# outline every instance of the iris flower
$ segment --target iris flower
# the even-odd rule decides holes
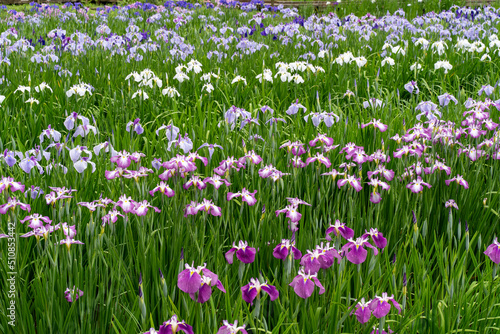
[[[322,244],[317,246],[313,251],[307,250],[307,254],[303,256],[300,262],[300,265],[304,266],[304,271],[315,274],[321,269],[326,269],[332,266],[334,262],[334,258],[336,258],[340,261],[341,257],[337,251],[334,247],[330,247],[328,242],[324,248]]]
[[[336,236],[341,236],[345,239],[348,240],[353,238],[354,236],[354,231],[350,228],[345,225],[345,223],[341,223],[337,218],[334,225],[329,224],[331,225],[327,228],[326,233],[326,240],[327,240],[331,241],[332,239],[330,235],[332,233]]]
[[[206,264],[196,267],[185,264],[186,269],[179,273],[177,285],[181,291],[188,293],[192,299],[200,303],[207,302],[212,293],[212,287],[216,286],[220,290],[225,293],[226,292],[222,284],[218,278],[218,276],[206,268]]]
[[[302,253],[295,246],[295,241],[291,241],[287,239],[282,239],[281,243],[276,246],[273,251],[273,256],[278,259],[283,260],[285,260],[289,255],[292,259],[292,257],[296,260],[301,258],[302,257]]]
[[[182,331],[187,334],[194,334],[194,333],[191,326],[185,323],[185,321],[183,320],[179,322],[177,316],[173,314],[172,318],[162,324],[157,334],[174,334],[178,332],[178,331]]]
[[[161,181],[154,189],[149,192],[151,196],[154,196],[155,192],[159,192],[164,195],[167,195],[167,197],[173,197],[175,194],[174,190],[171,189],[165,182]]]
[[[251,247],[248,247],[248,243],[246,241],[242,241],[240,240],[237,246],[234,242],[232,247],[227,253],[226,251],[225,257],[228,263],[231,264],[233,263],[233,257],[236,252],[236,257],[242,262],[247,264],[252,263],[254,262],[256,253],[256,249]]]
[[[253,305],[254,300],[260,293],[262,291],[266,292],[270,297],[271,301],[273,301],[279,297],[279,291],[273,286],[266,283],[268,282],[261,283],[255,278],[251,278],[249,283],[241,288],[242,293],[242,297],[244,301]]]
[[[234,324],[230,324],[227,320],[223,320],[223,326],[220,327],[217,333],[218,334],[235,334],[237,333],[248,334],[246,330],[245,329],[245,325],[238,327],[238,322],[239,321],[235,320]]]
[[[319,294],[322,294],[326,291],[318,279],[316,274],[305,274],[304,269],[299,269],[298,274],[289,285],[293,287],[296,294],[300,297],[304,299],[308,298],[313,294],[315,284],[319,289]]]
[[[379,254],[377,248],[372,245],[368,242],[368,237],[362,236],[353,241],[352,237],[342,248],[342,252],[351,263],[358,264],[362,263],[366,260],[367,254],[367,250],[363,247],[367,247],[373,249],[375,255]]]
[[[493,241],[493,243],[487,247],[486,251],[483,253],[486,255],[496,264],[500,264],[500,243],[496,237]]]
[[[396,309],[397,309],[400,314],[401,310],[400,306],[396,300],[395,300],[393,295],[389,297],[387,293],[383,292],[381,297],[379,296],[375,296],[375,298],[371,301],[369,306],[374,316],[379,319],[386,316],[389,312],[391,307],[389,303],[389,300],[393,305]]]
[[[251,206],[255,205],[257,201],[255,197],[256,192],[257,194],[257,189],[252,192],[249,191],[245,188],[243,188],[241,192],[233,193],[232,192],[228,192],[227,196],[227,200],[229,201],[235,198],[240,197],[242,198],[242,201],[247,202],[248,205]]]

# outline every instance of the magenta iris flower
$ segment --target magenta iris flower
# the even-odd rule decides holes
[[[372,301],[365,302],[365,298],[361,298],[360,302],[356,304],[354,313],[358,321],[362,324],[364,324],[368,322],[371,316],[371,310],[369,306],[371,302]]]
[[[334,182],[336,178],[338,176],[343,176],[346,174],[344,173],[339,172],[335,169],[334,169],[329,172],[325,173],[322,173],[321,176],[331,176],[333,180]]]
[[[79,289],[74,286],[73,289],[71,289],[67,288],[65,291],[65,299],[70,303],[77,300],[81,297],[83,296],[83,291]]]
[[[97,211],[95,210],[99,207],[105,207],[105,205],[101,203],[97,202],[78,202],[80,203],[76,203],[80,206],[86,207],[88,209],[92,212]]]
[[[228,159],[221,161],[219,166],[218,167],[214,169],[214,172],[221,176],[222,176],[226,173],[230,173],[228,172],[232,169],[234,169],[238,172],[241,168],[245,168],[245,165],[233,157],[229,157]]]
[[[40,237],[44,237],[46,240],[48,237],[48,235],[56,230],[60,229],[60,224],[58,224],[54,226],[47,224],[47,225],[33,230],[20,236],[24,238],[34,236],[38,239]]]
[[[321,295],[326,291],[318,279],[316,274],[305,274],[303,269],[298,270],[298,274],[289,285],[293,287],[296,294],[300,297],[305,299],[309,298],[312,294],[316,285],[319,289],[319,294]]]
[[[366,260],[367,254],[367,250],[363,247],[367,247],[373,249],[375,255],[379,254],[377,248],[370,244],[367,237],[360,237],[355,240],[349,238],[348,242],[342,248],[342,252],[351,263],[358,264],[362,263]]]
[[[417,193],[421,192],[424,188],[423,186],[427,186],[430,190],[431,186],[431,185],[425,182],[424,183],[422,179],[419,175],[416,180],[414,180],[409,184],[408,184],[405,186],[413,192],[413,193]]]
[[[345,185],[348,184],[352,187],[358,192],[362,190],[362,187],[360,182],[361,178],[357,178],[353,175],[346,175],[346,178],[337,180],[337,184],[339,189]]]
[[[299,141],[296,141],[294,142],[289,141],[279,147],[280,149],[282,148],[286,148],[288,152],[290,152],[294,155],[298,156],[306,153],[306,151],[304,148],[304,144]]]
[[[245,325],[238,327],[238,322],[239,321],[235,320],[234,324],[230,324],[227,320],[223,320],[223,326],[220,327],[217,333],[218,334],[235,334],[237,333],[248,334],[246,330],[245,329]]]
[[[188,293],[192,300],[202,303],[207,302],[212,293],[212,287],[216,286],[221,291],[225,293],[226,292],[222,284],[218,278],[218,276],[206,268],[206,264],[196,267],[185,264],[186,269],[179,273],[177,285],[181,291]]]
[[[15,182],[13,178],[9,177],[2,177],[0,180],[0,195],[5,189],[5,191],[9,190],[13,192],[19,191],[24,192],[25,188],[25,186],[19,182]]]
[[[203,161],[201,162],[205,165],[203,166],[207,166],[208,162],[208,159],[205,157],[201,156],[196,152],[192,152],[188,154],[186,158],[187,160],[192,162],[195,163],[197,159],[198,160]]]
[[[196,206],[195,209],[195,213],[197,213],[200,211],[205,211],[205,212],[214,216],[221,216],[221,208],[214,205],[212,201],[211,200],[203,199],[203,201]]]
[[[317,273],[321,269],[326,269],[332,266],[334,262],[334,258],[337,258],[340,263],[341,257],[337,251],[334,247],[330,247],[328,242],[324,248],[322,244],[317,246],[313,251],[307,250],[307,254],[303,256],[300,262],[300,265],[304,266],[304,271],[306,271],[313,274]]]
[[[313,162],[317,161],[322,164],[324,164],[327,168],[331,167],[331,163],[329,159],[322,154],[318,152],[315,156],[307,158],[306,161],[306,165],[308,165]]]
[[[371,119],[373,120],[368,123],[364,124],[361,124],[361,127],[362,129],[370,125],[373,125],[374,127],[374,128],[378,129],[382,132],[384,132],[387,130],[388,126],[382,123],[380,119]]]
[[[105,178],[108,180],[110,180],[121,177],[125,172],[127,170],[119,167],[118,166],[115,170],[111,171],[105,171]]]
[[[281,243],[276,246],[273,251],[273,256],[278,259],[283,260],[284,260],[289,256],[294,259],[296,260],[301,258],[302,257],[302,253],[295,246],[295,241],[291,241],[287,239],[282,239]]]
[[[301,218],[302,216],[303,215],[298,212],[298,208],[297,205],[289,205],[284,208],[285,209],[278,210],[275,212],[277,217],[280,213],[286,213],[286,218],[288,218],[290,219],[292,223],[298,222]]]
[[[278,171],[274,166],[270,165],[266,165],[266,166],[258,171],[259,176],[262,178],[267,178],[271,176],[274,173]]]
[[[457,204],[456,203],[453,199],[451,199],[447,201],[446,200],[445,207],[450,209],[450,212],[452,208],[455,208],[457,210],[459,209]]]
[[[193,175],[183,186],[184,189],[187,190],[192,186],[194,186],[194,188],[201,190],[206,188],[206,184],[199,176]]]
[[[152,190],[150,191],[149,192],[152,197],[156,192],[160,192],[162,194],[167,196],[168,197],[173,197],[175,194],[174,190],[169,187],[169,185],[162,181]]]
[[[448,186],[449,186],[451,182],[455,182],[459,185],[461,185],[466,189],[470,188],[469,187],[468,182],[460,175],[458,175],[453,178],[448,180],[445,180],[445,184]]]
[[[19,221],[22,223],[29,222],[29,227],[33,229],[39,228],[43,226],[45,222],[45,224],[51,224],[52,220],[47,217],[45,217],[35,213],[29,216],[27,216],[23,219]]]
[[[68,250],[69,251],[72,244],[84,244],[84,243],[78,240],[76,240],[69,237],[71,236],[67,236],[66,239],[60,240],[59,244],[61,245],[65,244]]]
[[[208,177],[203,180],[203,182],[207,184],[211,184],[217,189],[219,189],[221,185],[225,184],[228,187],[232,184],[225,179],[218,175],[213,175],[212,177]]]
[[[110,211],[105,215],[101,218],[103,222],[102,224],[103,226],[107,223],[109,224],[113,223],[113,224],[117,222],[118,216],[125,217],[120,212],[114,209]]]
[[[290,159],[290,162],[294,168],[303,168],[307,166],[307,165],[302,159],[300,156],[295,156]]]
[[[174,334],[180,331],[181,331],[187,334],[194,334],[192,327],[192,326],[186,324],[184,320],[180,321],[178,321],[177,315],[173,315],[172,318],[165,322],[160,326],[159,330],[156,334]]]
[[[233,257],[236,252],[236,254],[237,259],[246,264],[253,263],[255,259],[256,252],[256,248],[248,247],[248,243],[246,241],[242,241],[240,240],[237,246],[234,242],[232,247],[225,255],[225,257],[228,263],[231,264],[233,263]]]
[[[255,153],[256,152],[252,150],[250,151],[238,160],[240,162],[238,163],[244,164],[246,163],[246,159],[248,159],[254,164],[259,164],[261,163],[263,159],[259,155]]]
[[[257,194],[257,189],[252,192],[249,191],[245,188],[243,188],[241,192],[233,193],[232,192],[228,192],[227,196],[227,200],[229,201],[235,198],[240,197],[242,198],[242,201],[247,202],[248,205],[251,206],[255,205],[257,201],[255,197],[256,192]]]
[[[132,161],[130,153],[129,153],[125,151],[120,151],[122,152],[116,152],[117,155],[111,157],[110,160],[111,162],[116,163],[118,167],[125,169],[129,167]]]
[[[7,203],[2,205],[0,205],[0,214],[6,214],[10,208],[13,211],[17,207],[24,211],[30,212],[31,208],[29,204],[26,204],[21,202],[15,197],[9,197]]]
[[[318,134],[317,137],[310,141],[309,144],[312,147],[317,146],[315,145],[319,142],[324,146],[332,146],[333,144],[333,139],[323,134]]]
[[[495,238],[492,244],[488,246],[485,252],[483,253],[486,255],[496,264],[500,264],[500,243],[497,238]]]
[[[270,297],[271,301],[273,301],[279,297],[279,291],[273,286],[266,283],[268,282],[261,283],[255,278],[251,278],[249,283],[241,288],[243,300],[252,305],[254,300],[260,293],[262,291],[266,292]]]
[[[137,204],[138,203],[131,198],[132,197],[128,197],[125,195],[121,195],[123,196],[120,196],[118,201],[116,202],[116,206],[117,206],[121,207],[124,213],[128,213],[133,212],[133,211]]]
[[[383,292],[381,297],[377,296],[371,301],[369,306],[374,316],[379,319],[386,316],[389,312],[391,307],[389,300],[398,311],[399,314],[401,311],[400,305],[398,303],[394,298],[394,295],[389,297],[387,293]]]
[[[375,204],[379,203],[382,199],[380,193],[377,192],[378,187],[380,186],[381,188],[385,190],[389,190],[390,186],[386,183],[376,178],[372,178],[369,182],[368,184],[374,187],[373,191],[370,195],[370,201]]]
[[[368,232],[367,233],[365,229],[365,234],[363,234],[362,238],[367,238],[369,235],[372,239],[372,240],[376,247],[383,249],[387,246],[387,239],[383,236],[384,235],[375,228],[370,228],[370,231]]]
[[[330,235],[332,233],[336,236],[342,236],[345,240],[352,239],[354,236],[354,231],[350,228],[345,225],[345,223],[341,223],[337,218],[334,225],[331,225],[327,228],[326,233],[326,240],[327,240],[331,241],[332,239]]]
[[[145,216],[147,213],[149,208],[152,208],[155,212],[160,213],[161,211],[160,209],[151,205],[147,200],[144,200],[140,202],[136,202],[135,206],[131,212],[137,215],[138,216]]]

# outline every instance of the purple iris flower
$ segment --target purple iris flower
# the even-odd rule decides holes
[[[0,195],[4,190],[6,191],[11,190],[9,191],[14,192],[19,191],[24,192],[25,188],[25,186],[19,182],[15,182],[13,178],[9,177],[2,177],[0,180]]]
[[[238,322],[239,321],[235,320],[234,324],[230,324],[227,320],[223,320],[223,326],[220,327],[217,333],[218,334],[235,334],[237,333],[248,334],[246,330],[245,329],[245,325],[238,327]]]
[[[130,133],[131,129],[137,133],[139,135],[143,133],[144,131],[143,127],[142,126],[139,122],[140,122],[140,119],[138,118],[133,121],[128,122],[126,126],[126,131]]]
[[[173,197],[175,194],[174,190],[169,187],[165,182],[161,181],[154,189],[149,192],[151,196],[154,196],[155,192],[159,192],[164,195],[167,195],[167,197]]]
[[[11,167],[15,165],[17,161],[16,157],[15,159],[16,152],[10,151],[6,149],[4,152],[2,157],[9,167]]]
[[[313,251],[307,250],[307,254],[303,256],[300,262],[300,265],[304,266],[304,271],[306,271],[313,274],[317,273],[321,269],[326,269],[332,266],[334,262],[334,258],[337,258],[340,263],[341,257],[337,251],[334,247],[330,247],[328,242],[324,248],[322,244],[317,246]]]
[[[111,157],[110,160],[112,162],[117,164],[117,166],[124,169],[129,167],[132,161],[131,154],[125,151],[120,151],[122,152],[116,152],[117,155]]]
[[[325,291],[324,287],[321,284],[317,277],[317,274],[305,274],[303,269],[298,270],[298,274],[289,285],[293,287],[296,294],[300,297],[304,299],[308,298],[313,294],[315,284],[319,289],[319,295],[323,294]]]
[[[257,194],[257,189],[252,192],[249,191],[245,188],[243,188],[241,192],[234,193],[230,192],[228,192],[227,197],[228,202],[234,198],[241,197],[243,202],[247,202],[248,205],[251,206],[255,205],[257,201],[255,197],[256,192]]]
[[[421,116],[426,116],[428,120],[432,120],[437,118],[437,116],[442,117],[442,113],[438,110],[438,106],[434,103],[430,101],[424,101],[419,103],[415,109],[415,111],[420,111],[421,113],[416,116],[417,120],[420,120]]]
[[[279,297],[279,291],[273,286],[266,283],[268,282],[261,283],[255,278],[251,278],[249,283],[241,288],[243,300],[252,305],[254,300],[260,293],[262,291],[266,292],[270,297],[271,301],[273,301]]]
[[[149,208],[152,208],[155,212],[160,213],[161,211],[160,209],[151,205],[147,200],[143,200],[143,201],[135,203],[135,206],[131,212],[136,215],[139,216],[145,216],[147,213]]]
[[[489,96],[494,92],[495,88],[490,85],[483,85],[479,91],[478,92],[478,96],[481,96],[483,92],[488,96]]]
[[[44,194],[44,191],[37,186],[32,185],[29,189],[24,192],[25,199],[26,197],[27,199],[28,193],[32,194],[29,196],[33,199],[37,199],[40,196]]]
[[[117,206],[121,207],[124,213],[128,213],[133,212],[137,204],[138,203],[131,198],[132,197],[128,197],[125,195],[121,195],[123,196],[120,196],[118,201],[116,202],[116,206]]]
[[[349,238],[348,242],[342,248],[342,252],[351,263],[358,264],[363,263],[366,259],[367,255],[367,251],[364,247],[366,246],[374,250],[374,255],[378,254],[377,248],[370,244],[367,237],[360,237],[355,240]]]
[[[221,291],[225,293],[226,292],[222,284],[218,278],[218,276],[206,268],[206,263],[202,266],[194,267],[194,262],[192,267],[185,263],[185,269],[180,274],[179,272],[177,285],[181,291],[188,293],[190,295],[191,299],[201,303],[207,302],[212,293],[212,287],[216,286]]]
[[[231,264],[233,263],[233,257],[236,252],[236,257],[242,262],[247,264],[252,263],[254,262],[256,253],[256,249],[251,247],[248,247],[248,243],[246,241],[242,241],[240,240],[237,246],[233,242],[233,246],[225,255],[225,257],[228,263]]]
[[[496,264],[500,264],[500,243],[496,237],[493,241],[493,243],[487,247],[486,251],[483,253],[486,255]]]
[[[296,260],[301,258],[302,257],[302,253],[295,246],[295,241],[291,241],[287,239],[282,239],[281,243],[276,246],[273,251],[273,256],[278,259],[283,260],[285,260],[288,256]]]
[[[71,130],[74,128],[75,124],[79,118],[81,120],[83,125],[89,125],[89,119],[86,117],[82,116],[75,112],[73,112],[65,119],[64,124],[67,130]]]
[[[234,169],[238,172],[241,168],[245,168],[244,164],[233,157],[230,157],[225,160],[221,161],[219,166],[218,167],[214,169],[214,172],[221,176],[228,172],[232,169]]]
[[[301,108],[302,109],[303,109],[304,114],[307,110],[308,109],[298,102],[298,98],[294,103],[292,103],[290,107],[286,110],[286,114],[291,115],[297,114]]]
[[[203,166],[207,166],[208,162],[208,159],[205,157],[201,156],[196,152],[192,152],[187,155],[186,160],[190,161],[194,163],[197,159],[203,161],[201,162],[205,165]]]
[[[72,244],[84,244],[83,242],[74,239],[69,236],[67,236],[66,239],[60,240],[59,244],[61,245],[65,244],[68,250],[69,251]]]
[[[411,94],[419,94],[419,89],[416,82],[415,81],[411,81],[404,85],[404,88]]]
[[[174,140],[176,139],[179,133],[180,129],[172,124],[166,125],[163,124],[163,125],[156,130],[156,134],[159,135],[159,132],[164,129],[166,130],[166,137],[169,142]]]
[[[23,219],[19,221],[22,223],[29,222],[29,227],[33,229],[36,229],[41,227],[44,226],[44,222],[46,224],[51,224],[52,220],[48,217],[42,216],[39,214],[34,214],[27,216]]]
[[[293,223],[298,222],[301,218],[302,216],[303,215],[298,212],[298,208],[297,205],[288,205],[283,209],[275,211],[277,217],[280,213],[286,213],[286,218],[289,218]]]
[[[208,147],[209,155],[210,159],[211,158],[214,152],[215,148],[218,148],[223,150],[223,147],[217,144],[211,144],[205,143],[201,145],[197,150],[200,150],[201,148]]]
[[[9,209],[14,210],[15,210],[15,208],[19,206],[20,209],[24,211],[30,212],[31,208],[29,204],[26,204],[21,202],[15,197],[9,197],[7,203],[2,205],[0,205],[0,214],[5,214],[7,213]]]
[[[380,249],[384,249],[387,245],[387,239],[383,236],[384,235],[375,228],[370,228],[370,231],[368,232],[367,233],[365,229],[365,234],[363,234],[362,238],[367,238],[369,235],[372,239],[372,240],[376,247]]]
[[[353,175],[345,175],[347,176],[343,179],[339,179],[337,182],[338,187],[339,189],[345,185],[348,184],[352,187],[358,192],[362,190],[362,186],[360,182],[361,178],[357,178]]]
[[[454,208],[457,210],[459,209],[457,204],[456,204],[455,200],[451,199],[447,201],[446,200],[445,207],[450,209],[450,213],[451,211],[451,209]]]
[[[114,209],[110,211],[105,215],[101,218],[103,222],[102,223],[103,227],[107,222],[107,224],[116,223],[118,216],[124,217],[118,210]]]
[[[331,241],[332,239],[330,235],[332,232],[336,236],[342,236],[345,240],[352,239],[354,236],[354,231],[350,228],[345,225],[345,223],[341,223],[337,218],[334,225],[330,225],[328,229],[327,227],[325,239]]]
[[[386,316],[389,312],[391,307],[388,301],[392,302],[393,305],[398,311],[399,314],[401,311],[400,305],[398,303],[394,298],[394,295],[393,295],[389,297],[387,293],[383,292],[381,297],[379,296],[375,296],[375,298],[371,301],[369,306],[372,311],[374,316],[379,319]]]
[[[456,105],[458,104],[458,100],[452,95],[448,93],[444,93],[446,94],[439,95],[438,98],[440,106],[444,106],[443,107],[448,105],[450,101],[453,101],[455,104]]]
[[[185,323],[185,321],[183,320],[179,322],[177,316],[173,314],[172,318],[165,322],[160,326],[159,330],[156,334],[174,334],[178,332],[178,331],[182,331],[187,334],[194,334],[194,333],[191,326]]]
[[[20,236],[24,238],[34,236],[38,239],[39,237],[43,237],[47,239],[49,234],[59,229],[60,229],[60,224],[58,224],[54,226],[48,225],[35,229],[27,233]]]
[[[189,138],[187,132],[183,138],[179,133],[177,140],[173,140],[169,142],[167,149],[169,152],[172,144],[176,144],[174,145],[182,149],[184,153],[187,153],[193,149],[193,143],[191,139]]]
[[[60,141],[61,137],[61,133],[53,129],[52,128],[50,124],[49,124],[47,129],[42,131],[39,138],[41,144],[44,140],[44,137],[47,137],[49,139],[53,139],[53,141],[58,142]]]
[[[358,321],[362,324],[364,324],[368,322],[371,316],[371,310],[369,306],[370,306],[371,301],[365,302],[365,298],[361,298],[360,303],[359,301],[355,307],[354,315],[355,314]]]
[[[65,299],[70,303],[71,303],[84,295],[83,291],[79,289],[74,286],[73,289],[69,289],[68,287],[65,291]]]
[[[252,150],[239,159],[237,160],[242,164],[243,164],[247,161],[245,160],[248,159],[254,164],[259,164],[261,163],[263,159],[259,155],[255,153],[256,152]]]

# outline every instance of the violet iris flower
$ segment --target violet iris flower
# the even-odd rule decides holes
[[[211,184],[217,189],[219,189],[221,185],[225,184],[228,188],[231,184],[225,179],[221,178],[221,176],[217,175],[213,175],[215,176],[205,178],[203,181],[203,182]]]
[[[111,157],[110,160],[111,162],[116,163],[118,167],[125,169],[129,167],[132,161],[131,154],[125,151],[120,151],[122,152],[116,152],[117,155]]]
[[[61,133],[53,129],[52,128],[50,124],[49,124],[47,129],[43,130],[39,137],[40,142],[41,144],[44,140],[44,137],[47,137],[49,139],[53,139],[53,141],[58,142],[60,141],[61,137]]]
[[[298,270],[298,274],[289,285],[293,287],[296,294],[300,297],[304,299],[308,298],[313,294],[315,284],[319,289],[319,295],[323,294],[325,291],[324,287],[321,284],[317,277],[317,274],[305,274],[303,269]]]
[[[448,180],[445,180],[445,184],[448,186],[449,186],[451,182],[455,182],[459,185],[461,185],[466,189],[470,188],[469,187],[468,182],[460,175],[458,175],[453,178]]]
[[[241,197],[243,202],[247,202],[248,205],[251,206],[255,205],[257,201],[255,197],[256,192],[257,194],[257,189],[252,192],[249,191],[245,188],[243,188],[241,192],[234,193],[230,192],[228,192],[227,197],[228,202],[234,198]]]
[[[229,157],[228,159],[221,161],[219,166],[213,170],[215,171],[214,172],[221,176],[222,176],[226,173],[228,173],[232,169],[236,169],[234,170],[238,171],[242,168],[246,168],[244,164],[233,157]]]
[[[73,112],[65,119],[64,123],[63,123],[67,130],[71,130],[75,127],[74,126],[78,119],[79,119],[82,121],[83,125],[89,125],[89,119],[86,117],[82,116],[75,112]]]
[[[175,194],[174,190],[171,189],[165,182],[161,181],[154,189],[149,192],[151,196],[154,196],[155,192],[159,192],[164,195],[167,195],[167,197],[173,197]]]
[[[175,140],[177,137],[179,133],[180,129],[172,124],[166,125],[163,124],[163,125],[156,130],[156,135],[159,135],[159,132],[164,129],[166,130],[166,137],[169,142]]]
[[[192,299],[200,303],[207,302],[212,293],[212,287],[216,286],[220,290],[225,293],[226,292],[222,284],[218,278],[218,276],[206,268],[206,263],[202,266],[194,267],[194,262],[192,267],[185,263],[185,269],[180,274],[179,272],[177,285],[181,291],[188,293]]]
[[[383,249],[387,246],[387,240],[383,235],[382,233],[377,230],[379,229],[374,228],[370,228],[370,230],[368,233],[365,229],[365,234],[362,235],[363,238],[368,238],[369,235],[372,239],[372,240],[376,247]]]
[[[371,119],[373,120],[368,123],[364,124],[361,124],[361,127],[362,129],[370,125],[371,125],[375,126],[373,127],[378,129],[382,132],[384,132],[387,130],[388,126],[382,123],[380,119],[376,120],[377,119]]]
[[[371,316],[371,310],[369,306],[371,302],[372,301],[365,302],[365,298],[361,298],[360,303],[359,301],[355,307],[354,315],[355,314],[358,321],[362,324],[364,324],[368,322]]]
[[[118,210],[114,209],[110,211],[105,215],[101,218],[103,222],[102,223],[103,227],[107,222],[107,224],[116,223],[118,216],[124,217]]]
[[[178,331],[182,331],[187,334],[194,334],[194,333],[191,326],[185,323],[185,321],[183,320],[179,322],[177,316],[173,314],[172,318],[162,324],[157,334],[174,334],[178,332]]]
[[[35,213],[35,214],[30,215],[25,217],[25,218],[19,221],[22,223],[29,222],[29,227],[33,229],[39,228],[43,226],[45,222],[45,224],[51,224],[52,220],[47,217]]]
[[[374,316],[379,319],[386,316],[389,312],[391,307],[389,303],[389,300],[393,305],[398,311],[399,314],[401,311],[400,305],[398,303],[394,298],[394,295],[393,295],[389,297],[387,293],[383,292],[381,297],[379,296],[375,296],[375,298],[371,301],[369,306],[372,311]]]
[[[295,241],[291,241],[287,239],[282,239],[281,243],[276,246],[273,251],[273,256],[278,259],[283,260],[284,260],[289,256],[294,259],[296,260],[301,258],[302,257],[302,253],[295,246]]]
[[[2,205],[0,205],[0,214],[6,214],[10,208],[13,212],[18,205],[20,209],[24,211],[30,212],[31,208],[29,204],[26,204],[21,202],[15,197],[9,197],[7,203]]]
[[[286,198],[291,205],[293,205],[297,206],[301,204],[309,206],[311,206],[312,205],[298,198],[294,198],[288,197]]]
[[[128,122],[126,126],[126,131],[130,133],[131,129],[137,133],[139,135],[143,133],[144,131],[144,130],[140,123],[140,119],[138,118],[133,121]]]
[[[80,206],[86,207],[88,209],[92,212],[97,211],[95,210],[99,207],[105,207],[105,205],[101,203],[97,202],[78,202],[80,203],[76,203]]]
[[[248,159],[254,164],[259,164],[261,163],[263,159],[259,155],[255,153],[256,152],[252,150],[239,159],[238,160],[241,164],[245,164],[246,160],[247,159]]]
[[[334,247],[329,247],[329,243],[326,244],[326,247],[324,247],[322,242],[321,245],[317,245],[313,251],[307,250],[307,254],[303,256],[300,262],[300,265],[304,266],[304,271],[306,271],[313,274],[317,273],[321,269],[326,269],[332,266],[334,262],[334,258],[337,258],[340,263],[341,257],[337,251]]]
[[[10,151],[6,149],[1,157],[7,164],[10,167],[14,166],[16,164],[17,160],[15,157],[16,156],[16,152],[11,151]],[[19,154],[17,154],[18,156],[22,154],[19,152],[17,152]]]
[[[25,186],[19,182],[15,182],[13,178],[9,177],[2,177],[0,180],[0,195],[5,190],[9,190],[13,192],[19,191],[24,192],[25,188]]]
[[[450,209],[450,212],[452,208],[455,208],[457,210],[459,209],[457,204],[456,203],[453,199],[451,199],[447,201],[446,200],[445,207]]]
[[[24,238],[34,236],[38,239],[39,237],[43,237],[47,239],[49,234],[59,229],[60,229],[60,224],[58,224],[54,226],[47,224],[47,225],[33,230],[20,236]]]
[[[493,241],[493,243],[487,247],[486,251],[483,253],[486,255],[496,264],[500,264],[500,243],[496,237]]]
[[[362,236],[353,241],[352,237],[342,248],[342,252],[351,263],[358,264],[362,263],[366,260],[367,254],[367,250],[363,247],[365,246],[369,248],[373,249],[375,255],[379,254],[377,248],[371,245],[368,241],[367,237]]]
[[[273,286],[266,283],[268,282],[261,283],[255,278],[251,278],[249,283],[241,288],[242,293],[242,297],[244,301],[253,305],[254,300],[260,293],[262,291],[266,292],[270,297],[271,301],[273,301],[279,297],[279,291]]]
[[[419,89],[416,82],[415,81],[411,81],[404,85],[404,88],[411,94],[419,94]]]
[[[415,109],[415,111],[420,111],[421,113],[416,116],[417,120],[420,120],[421,116],[426,116],[428,120],[432,120],[437,118],[437,116],[442,117],[442,113],[438,110],[438,106],[434,103],[430,101],[424,101],[419,103]]]
[[[280,213],[286,213],[286,218],[289,218],[292,223],[298,222],[301,218],[302,216],[303,215],[298,212],[298,207],[295,205],[288,205],[283,209],[275,211],[277,217]]]
[[[327,227],[325,239],[331,241],[332,239],[330,235],[332,233],[336,236],[341,236],[345,239],[348,240],[353,238],[354,237],[354,233],[353,229],[350,228],[345,225],[345,223],[341,223],[337,218],[334,225],[330,225],[328,229]]]
[[[245,325],[238,327],[238,322],[239,321],[235,320],[234,324],[230,324],[227,320],[223,320],[223,326],[221,326],[216,334],[235,334],[237,333],[248,334],[246,330],[245,329]]]
[[[120,196],[118,201],[116,202],[116,206],[117,206],[121,207],[124,213],[128,213],[133,212],[137,204],[138,203],[131,198],[132,197],[128,197],[125,195],[121,195],[123,196]]]
[[[240,240],[237,247],[233,241],[233,246],[225,255],[225,257],[228,263],[231,264],[233,263],[233,257],[236,252],[236,257],[242,262],[247,264],[252,263],[254,262],[256,253],[256,249],[251,247],[248,247],[248,243],[246,241],[242,241]]]
[[[205,157],[201,156],[196,152],[192,152],[187,155],[186,160],[190,161],[194,163],[197,159],[202,161],[205,167],[208,163],[208,159]]]
[[[28,193],[30,193],[30,197],[33,199],[37,199],[37,198],[45,193],[42,191],[44,190],[40,189],[40,187],[32,185],[29,189],[24,192],[25,199],[26,198],[28,197]]]
[[[73,289],[69,289],[68,287],[65,291],[65,298],[68,302],[72,303],[74,301],[78,300],[78,298],[82,297],[84,293],[83,292],[83,291],[79,289],[74,286]]]
[[[73,239],[68,236],[67,235],[66,239],[60,240],[59,244],[61,245],[65,244],[67,248],[69,252],[72,244],[84,244],[84,243],[78,240]]]
[[[161,211],[160,209],[151,205],[147,200],[142,200],[144,201],[138,202],[136,203],[134,208],[131,212],[137,215],[138,216],[144,216],[147,214],[148,210],[148,208],[153,208],[153,209],[156,213],[160,213]]]
[[[478,96],[481,96],[483,92],[488,96],[489,96],[494,92],[495,88],[490,85],[483,85],[478,92]]]
[[[296,101],[290,105],[290,107],[286,110],[286,114],[291,115],[297,114],[299,110],[299,109],[303,109],[304,114],[307,110],[308,109],[299,103],[298,99],[296,99]]]

